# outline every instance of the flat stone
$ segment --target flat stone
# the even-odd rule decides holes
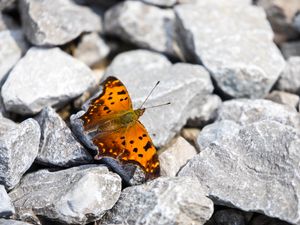
[[[5,29],[1,30],[0,28],[0,44],[1,42],[0,49],[0,87],[8,73],[12,68],[18,61],[26,50],[27,48],[27,44],[24,38],[24,36],[21,30],[19,29],[9,30]]]
[[[218,116],[217,120],[231,120],[239,124],[244,125],[251,124],[251,123],[263,120],[269,120],[276,121],[285,125],[291,126],[297,128],[295,129],[300,129],[300,116],[295,109],[289,106],[284,105],[272,102],[272,101],[260,99],[254,100],[244,99],[235,100],[225,101],[220,108],[218,112]]]
[[[160,150],[159,158],[160,164],[160,170],[161,168],[160,175],[162,176],[175,177],[182,166],[184,166],[187,162],[189,160],[197,154],[197,153],[196,149],[183,138],[179,136],[174,140],[165,148]]]
[[[62,45],[75,39],[83,32],[100,31],[102,28],[102,24],[101,17],[94,13],[90,8],[77,5],[72,0],[58,0],[54,1],[48,0],[37,1],[33,0],[21,0],[19,5],[24,31],[29,41],[35,45]]]
[[[177,3],[177,0],[138,0],[141,1],[145,3],[154,5],[162,7],[171,7]]]
[[[101,224],[116,224],[120,223],[129,224],[153,224],[160,225],[179,224],[183,225],[192,224],[197,224],[202,225],[210,218],[213,212],[213,204],[203,193],[201,185],[195,180],[188,178],[177,178],[159,178],[142,185],[130,187],[123,190],[119,200],[115,206],[100,221]]]
[[[58,48],[48,48],[50,49],[32,47],[28,51],[25,56],[21,59],[10,73],[2,88],[2,95],[5,106],[7,110],[24,115],[37,113],[42,110],[45,106],[54,106],[58,108],[81,94],[88,89],[95,85],[95,79],[90,69],[83,63],[73,58]]]
[[[292,57],[288,59],[286,66],[284,70],[281,74],[279,79],[276,85],[276,89],[289,92],[291,93],[300,94],[300,75],[299,77],[300,69],[300,57]]]
[[[92,161],[92,157],[82,145],[75,139],[70,130],[60,116],[56,113],[54,109],[50,107],[46,107],[35,119],[37,120],[41,128],[41,139],[39,151],[36,161],[38,163],[50,166],[68,167],[82,164],[86,164]]]
[[[8,219],[0,219],[0,224],[3,225],[30,225],[32,224],[28,223],[20,221]]]
[[[109,47],[101,36],[97,33],[93,32],[88,34],[83,35],[77,47],[74,52],[74,57],[80,60],[90,67],[100,62],[107,57],[110,51]]]
[[[149,49],[170,55],[176,55],[175,50],[176,48],[174,39],[175,31],[175,17],[174,12],[170,9],[163,9],[137,1],[126,1],[118,4],[109,9],[105,14],[105,19],[104,23],[105,27],[105,31],[109,34],[117,36],[127,42],[129,42],[143,48]]]
[[[220,90],[226,95],[230,97],[237,98],[241,97],[254,98],[264,97],[275,83],[284,67],[285,62],[279,50],[273,42],[273,33],[267,20],[264,11],[259,7],[243,4],[235,4],[235,1],[215,1],[205,0],[195,4],[179,4],[175,8],[179,44],[187,59],[193,61],[203,64],[210,72]]]
[[[282,43],[280,47],[281,49],[281,51],[283,55],[286,59],[290,59],[288,58],[295,56],[300,56],[300,41],[294,41],[292,42],[286,42]]]
[[[300,161],[299,153],[300,135],[299,131],[292,127],[273,120],[266,119],[261,121],[242,126],[241,125],[239,130],[231,133],[227,130],[223,133],[219,134],[214,131],[218,131],[219,123],[212,124],[216,128],[201,132],[199,138],[204,133],[209,133],[204,136],[215,136],[215,139],[206,143],[206,147],[196,156],[188,162],[186,166],[179,172],[179,176],[192,176],[198,178],[199,182],[206,188],[206,191],[215,204],[238,208],[244,211],[252,211],[262,213],[271,217],[275,217],[293,224],[300,224],[300,206],[298,201],[300,193],[299,165]]]
[[[19,186],[9,193],[10,196],[17,210],[22,210],[26,209],[31,210],[37,215],[51,220],[55,220],[62,223],[73,224],[84,224],[95,221],[101,218],[105,213],[109,209],[115,204],[119,197],[121,192],[121,179],[116,174],[109,172],[107,168],[103,166],[91,165],[85,165],[64,170],[53,172],[46,170],[42,170],[25,175]]]
[[[275,102],[286,105],[288,105],[297,109],[297,108],[299,104],[299,96],[297,95],[286,92],[280,91],[275,91],[277,90],[273,91],[269,94],[265,98]]]
[[[34,161],[38,153],[40,137],[40,128],[37,122],[30,118],[19,124],[15,125],[6,121],[5,123],[9,123],[7,128],[5,128],[5,132],[1,132],[0,137],[0,183],[4,185],[9,190],[15,187],[19,182],[22,176],[30,167]]]
[[[11,201],[3,185],[0,185],[0,217],[8,217],[15,213],[14,206],[13,206]],[[1,225],[1,220],[0,223]]]

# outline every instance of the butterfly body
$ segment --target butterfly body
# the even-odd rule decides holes
[[[104,157],[111,157],[125,163],[131,163],[139,165],[145,172],[148,177],[156,177],[159,173],[159,162],[156,150],[148,133],[144,126],[139,122],[139,117],[142,116],[145,110],[144,108],[138,109],[133,109],[130,97],[126,88],[116,77],[110,77],[102,84],[103,88],[103,92],[96,98],[92,100],[86,113],[81,116],[83,122],[83,126],[86,133],[90,134],[93,143],[97,148],[97,154],[94,159],[100,159]]]

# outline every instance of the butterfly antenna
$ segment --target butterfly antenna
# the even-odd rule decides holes
[[[141,109],[148,99],[153,92],[160,82],[159,80],[154,87],[152,89],[142,104],[139,108],[140,109]]]
[[[146,108],[146,109],[159,107],[171,104],[171,102],[166,102],[168,103],[165,103],[153,106],[147,107]]]

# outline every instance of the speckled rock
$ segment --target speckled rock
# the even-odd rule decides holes
[[[92,161],[92,157],[82,145],[75,139],[70,130],[60,116],[56,113],[54,109],[50,107],[46,107],[35,119],[37,120],[41,128],[41,140],[40,144],[39,153],[36,159],[38,163],[50,166],[55,166],[66,167],[83,164],[86,164]]]
[[[8,219],[0,219],[0,224],[3,225],[30,225],[32,224],[28,223],[20,221]]]
[[[176,17],[176,22],[179,36],[178,39],[182,50],[187,59],[201,63],[210,71],[217,85],[224,94],[234,98],[244,97],[251,98],[257,98],[264,97],[269,91],[278,78],[285,65],[285,62],[281,54],[273,42],[273,33],[262,9],[257,7],[243,4],[239,4],[229,1],[215,1],[205,0],[195,4],[182,4],[175,7]]]
[[[176,176],[176,175],[180,169],[180,168],[186,164],[188,160],[195,156],[197,153],[196,149],[183,138],[179,136],[175,140],[174,139],[170,145],[165,148],[160,150],[159,158],[161,171],[160,172],[161,176],[165,176],[172,177]]]
[[[145,48],[172,55],[176,55],[175,51],[176,47],[174,40],[175,28],[175,23],[174,25],[175,17],[174,12],[170,9],[163,9],[137,1],[125,1],[114,6],[105,13],[105,31],[109,34],[117,36],[127,42],[132,43],[140,47]]]
[[[93,32],[93,33],[86,34],[81,38],[80,42],[74,52],[74,57],[80,60],[90,67],[102,61],[109,54],[110,50],[109,46],[106,43],[102,37],[97,33]]]
[[[38,153],[39,144],[40,138],[40,128],[38,124],[35,120],[31,119],[26,120],[20,124],[14,124],[6,120],[4,126],[1,121],[2,127],[6,127],[0,133],[0,183],[4,185],[7,189],[11,189],[15,187],[19,182],[22,176],[30,167],[34,161]],[[0,117],[0,121],[4,119]]]
[[[45,0],[38,1],[32,0],[20,0],[19,8],[20,10],[24,31],[29,41],[35,45],[62,45],[78,37],[82,32],[100,31],[102,28],[101,17],[99,16],[90,9],[86,7],[77,5],[72,0],[55,0],[57,1]]]
[[[203,193],[201,185],[195,180],[188,178],[159,178],[143,185],[135,186],[124,189],[117,204],[106,214],[100,222],[103,224],[116,224],[120,223],[131,224],[154,224],[158,225],[181,224],[181,225],[196,224],[202,225],[209,219],[213,212],[213,204]]]
[[[299,153],[300,135],[299,131],[292,127],[273,120],[266,119],[261,121],[242,126],[238,129],[229,131],[228,129],[218,130],[219,124],[209,125],[214,127],[200,133],[199,140],[204,132],[206,137],[211,136],[211,142],[206,142],[206,145],[199,154],[189,161],[185,167],[179,172],[179,176],[192,176],[198,178],[199,182],[206,188],[206,191],[213,200],[215,204],[238,208],[247,211],[254,211],[295,224],[299,224],[300,212],[300,206],[298,200],[300,193],[300,188],[299,167],[300,160]]]
[[[73,58],[58,48],[50,48],[48,49],[32,47],[26,54],[17,64],[11,72],[8,77],[2,88],[2,95],[5,106],[7,110],[24,115],[37,113],[42,110],[43,107],[53,105],[57,108],[81,94],[95,84],[95,79],[90,69],[83,63]]]
[[[299,104],[299,96],[297,95],[286,92],[280,91],[275,91],[277,90],[273,91],[269,94],[265,98],[275,102],[286,105],[288,105],[297,109],[297,108]]]
[[[91,165],[87,166],[74,167],[69,169],[53,172],[46,170],[42,170],[28,174],[23,178],[19,186],[9,193],[10,196],[17,210],[22,210],[26,209],[31,210],[37,215],[46,218],[55,220],[63,223],[74,224],[85,224],[96,220],[102,217],[106,211],[114,205],[118,199],[121,191],[121,179],[115,174],[109,172],[107,168],[103,166]]]
[[[3,185],[0,185],[0,218],[3,217],[8,217],[12,215],[15,211],[11,201]],[[0,223],[1,225],[1,220]]]
[[[291,93],[300,94],[300,75],[299,77],[300,69],[300,57],[292,57],[288,59],[286,66],[284,70],[281,74],[279,79],[276,85],[276,89],[289,92]]]

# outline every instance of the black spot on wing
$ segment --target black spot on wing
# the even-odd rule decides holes
[[[123,90],[119,92],[116,93],[119,95],[123,95],[127,93],[125,92],[127,91]]]
[[[148,141],[146,145],[143,147],[145,151],[146,151],[152,147],[152,145],[150,141]]]

